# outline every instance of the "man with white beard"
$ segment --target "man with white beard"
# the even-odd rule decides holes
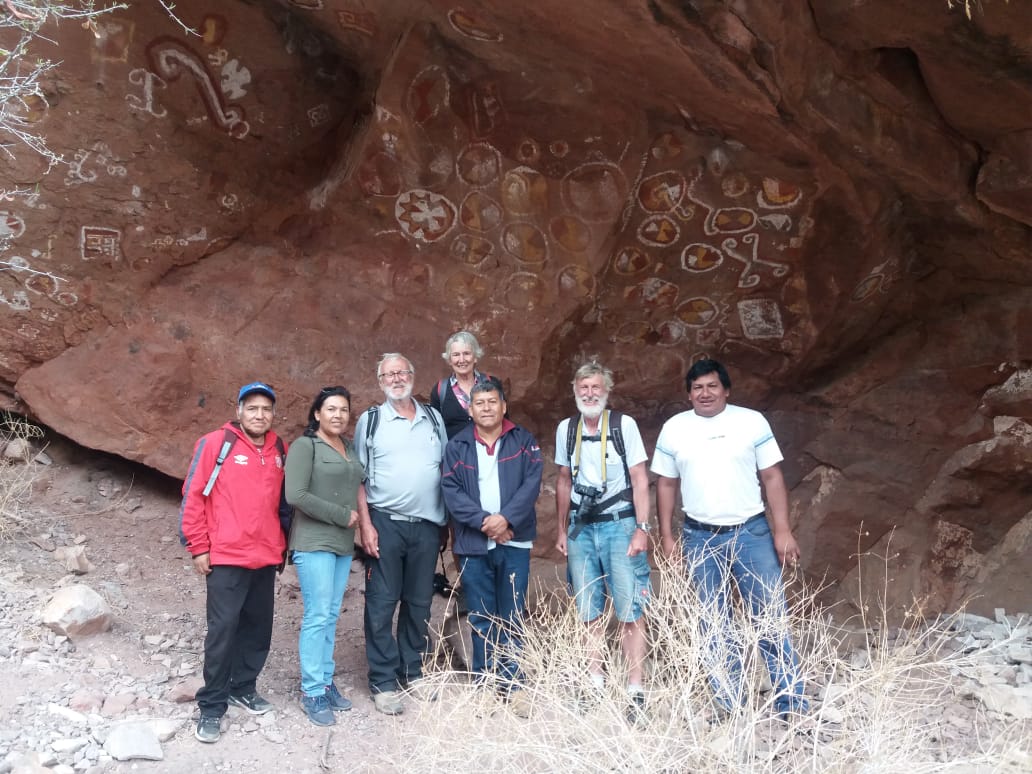
[[[620,623],[621,645],[627,672],[628,718],[632,723],[644,720],[643,666],[646,644],[645,622],[642,616],[650,594],[650,569],[647,558],[649,522],[649,499],[645,449],[635,419],[605,408],[614,381],[611,370],[592,360],[577,369],[572,384],[579,415],[563,420],[557,428],[555,461],[560,469],[556,487],[557,549],[568,558],[569,573],[579,617],[585,622],[589,657],[588,669],[593,688],[600,696],[605,686],[606,672],[602,657],[606,624],[603,616],[607,594],[612,597],[614,614]]]
[[[394,716],[404,711],[399,688],[416,694],[422,675],[422,660],[428,646],[427,632],[433,591],[433,577],[446,516],[440,486],[445,437],[443,420],[437,410],[412,399],[414,368],[406,356],[388,352],[377,366],[377,380],[387,400],[367,410],[357,422],[354,439],[357,455],[366,470],[366,499],[358,502],[362,546],[367,554],[364,622],[369,685],[377,711]],[[397,611],[397,636],[394,635],[394,618]]]

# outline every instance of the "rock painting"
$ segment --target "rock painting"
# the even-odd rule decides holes
[[[627,188],[626,180],[621,170],[616,165],[606,162],[599,162],[580,165],[565,176],[562,182],[562,191],[563,201],[572,212],[588,222],[602,223],[614,221],[619,214],[626,198]]]
[[[771,299],[744,299],[738,303],[738,312],[744,336],[751,340],[772,338],[779,339],[784,337],[784,328],[779,308],[777,302]]]
[[[471,39],[483,42],[497,43],[503,41],[503,34],[490,26],[475,12],[460,7],[456,7],[448,12],[447,17],[451,27],[461,34]]]
[[[120,248],[121,232],[116,229],[94,226],[82,226],[80,234],[80,251],[82,260],[89,261],[101,259],[117,260],[121,257]]]
[[[221,89],[216,87],[215,80],[202,58],[181,42],[168,38],[158,38],[148,48],[148,54],[152,67],[152,71],[169,83],[176,81],[185,74],[191,78],[213,124],[225,131],[233,139],[242,139],[248,135],[250,127],[245,118],[244,109],[238,105],[230,105],[225,102]]]
[[[494,83],[484,83],[477,86],[469,91],[468,100],[471,128],[473,136],[480,139],[487,138],[500,126],[505,122],[505,113],[498,86]]]
[[[475,268],[481,267],[494,252],[494,244],[485,238],[469,234],[461,233],[456,236],[450,245],[450,254],[460,262]]]
[[[6,211],[0,211],[0,243],[13,239],[17,239],[24,234],[25,228],[23,219],[19,216],[13,213]]]
[[[644,244],[655,247],[667,247],[675,243],[680,238],[680,228],[677,223],[672,217],[665,215],[652,215],[643,220],[638,229],[638,237]]]
[[[307,116],[311,127],[316,128],[327,123],[330,119],[330,111],[328,103],[321,103],[307,110]]]
[[[548,211],[548,180],[541,174],[530,167],[522,166],[506,172],[501,184],[501,198],[503,206],[508,214],[519,216],[523,216],[535,214],[542,215]]]
[[[375,15],[360,7],[353,7],[335,11],[338,26],[342,29],[357,32],[368,37],[375,37],[378,28]]]
[[[474,187],[482,187],[490,184],[498,179],[501,169],[501,158],[499,152],[488,143],[479,142],[468,145],[460,151],[456,159],[456,172],[460,179]]]
[[[684,270],[693,273],[703,273],[711,271],[721,265],[723,261],[723,256],[719,249],[711,245],[700,243],[693,243],[685,247],[681,255],[681,265]]]
[[[557,279],[559,296],[563,298],[583,299],[594,296],[596,281],[594,275],[584,267],[577,265],[568,265],[559,272]]]
[[[865,301],[878,292],[886,292],[899,276],[898,262],[895,257],[891,257],[873,268],[865,278],[859,282],[852,294],[852,301],[857,302]]]
[[[516,311],[533,311],[541,307],[546,294],[545,289],[540,278],[536,274],[527,272],[516,272],[509,277],[503,288],[503,297],[508,307]]]
[[[632,275],[637,274],[647,269],[652,263],[651,258],[643,251],[635,247],[625,247],[618,251],[614,258],[613,267],[614,271],[618,274],[625,275]]]
[[[251,74],[248,68],[241,65],[237,59],[230,59],[221,65],[221,76],[220,85],[223,93],[228,99],[239,100],[246,96],[246,88],[251,82]]]
[[[94,62],[112,62],[125,63],[128,58],[128,52],[132,41],[134,30],[134,23],[128,20],[116,19],[96,20],[93,26],[94,34],[94,44],[91,50],[91,56]]]
[[[715,319],[719,313],[718,308],[714,302],[704,297],[694,297],[677,306],[676,315],[679,320],[688,326],[699,327],[707,325]]]
[[[88,149],[78,149],[69,165],[64,181],[65,186],[74,186],[96,181],[99,173],[105,173],[109,176],[118,177],[125,177],[127,173],[126,167],[116,162],[109,146],[101,141],[97,141]]]
[[[667,213],[675,209],[681,202],[684,197],[686,189],[686,182],[683,175],[675,171],[666,171],[646,178],[639,184],[637,192],[637,199],[640,206],[646,211],[652,213]]]
[[[490,197],[480,191],[474,191],[467,195],[460,206],[459,211],[459,220],[465,227],[478,232],[485,232],[498,227],[502,220],[502,210],[499,204]]]
[[[395,217],[404,234],[420,241],[434,242],[446,235],[454,225],[456,220],[456,208],[448,199],[441,195],[420,189],[414,189],[401,194],[395,202]]]
[[[406,112],[418,124],[424,124],[439,114],[442,109],[448,107],[450,103],[450,83],[446,73],[440,66],[430,65],[421,70],[415,77],[407,90],[405,102]]]
[[[505,226],[502,233],[502,247],[511,255],[518,259],[521,263],[536,266],[544,265],[548,257],[548,242],[544,234],[534,224],[523,222],[517,222]]]
[[[561,215],[552,218],[549,224],[549,232],[555,242],[569,252],[574,253],[581,253],[586,251],[591,244],[592,234],[590,228],[577,217],[570,215]]]
[[[761,280],[760,275],[755,272],[755,266],[760,265],[771,267],[773,276],[778,277],[784,276],[789,270],[789,265],[760,258],[758,253],[759,237],[756,233],[748,233],[741,238],[741,242],[750,250],[746,253],[738,250],[739,241],[734,238],[727,238],[720,244],[724,254],[743,263],[744,267],[738,281],[738,288],[751,288],[757,286]]]
[[[365,159],[357,171],[357,179],[360,187],[367,195],[382,197],[395,197],[401,192],[402,183],[397,159],[389,154],[382,151],[377,151]]]
[[[127,94],[125,98],[130,110],[146,113],[157,118],[164,118],[167,114],[165,107],[155,106],[154,99],[155,86],[159,89],[164,89],[168,86],[161,77],[143,68],[135,68],[128,73],[129,84],[141,86],[141,94]]]

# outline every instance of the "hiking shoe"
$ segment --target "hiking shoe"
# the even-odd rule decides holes
[[[528,693],[524,690],[514,690],[508,694],[506,701],[511,712],[517,717],[524,719],[530,718],[531,713],[532,703]]]
[[[259,715],[265,714],[274,708],[272,704],[263,698],[254,691],[248,693],[236,695],[230,695],[228,698],[228,703],[243,709],[250,714]]]
[[[323,695],[309,696],[302,694],[301,699],[301,704],[309,720],[314,724],[318,726],[327,726],[335,724],[336,720],[328,699],[325,693]]]
[[[419,701],[433,702],[438,700],[440,691],[438,687],[434,685],[424,677],[420,677],[409,681],[405,686],[405,693],[410,696]]]
[[[353,707],[352,702],[341,694],[335,684],[331,682],[326,689],[326,699],[331,710],[338,712],[347,711]]]
[[[221,734],[221,718],[213,715],[205,715],[201,714],[195,729],[195,738],[204,743],[210,744],[219,741]]]
[[[643,726],[647,722],[645,695],[640,692],[629,693],[629,705],[626,714],[627,722],[631,725],[637,727]]]
[[[396,715],[401,714],[404,710],[403,704],[397,691],[385,691],[378,692],[373,695],[374,704],[377,711],[387,715]]]

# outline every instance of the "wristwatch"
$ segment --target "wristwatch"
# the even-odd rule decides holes
[[[646,533],[650,532],[651,528],[650,522],[640,522],[636,523],[636,528]]]

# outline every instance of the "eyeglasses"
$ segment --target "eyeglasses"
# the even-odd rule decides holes
[[[414,374],[414,370],[399,370],[395,371],[387,372],[379,374],[379,378],[384,380],[391,381],[397,379],[406,380]]]

